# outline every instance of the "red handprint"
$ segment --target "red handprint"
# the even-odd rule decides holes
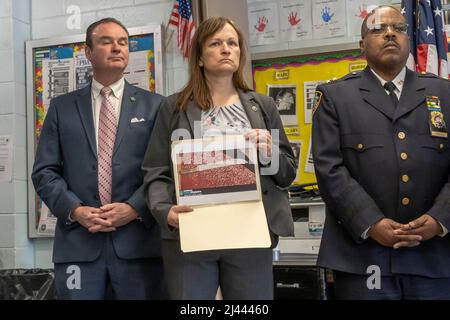
[[[360,10],[359,16],[361,19],[365,19],[368,14],[367,9],[363,7],[359,7],[359,12]]]
[[[263,16],[258,19],[257,25],[254,26],[254,27],[258,32],[262,32],[264,31],[266,26],[268,22],[268,20],[267,18]]]
[[[297,21],[297,13],[296,11],[294,15],[294,12],[291,12],[288,17],[288,20],[292,27],[293,26],[294,26],[298,24],[299,22],[300,24],[301,19],[298,19]]]

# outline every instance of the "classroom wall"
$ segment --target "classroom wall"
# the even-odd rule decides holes
[[[27,189],[26,146],[25,63],[25,41],[30,39],[31,22],[30,15],[30,0],[0,0],[0,61],[3,61],[0,65],[0,136],[11,136],[13,143],[13,159],[12,176],[10,181],[0,181],[0,269],[17,268],[28,268],[34,266],[34,243],[27,238]]]

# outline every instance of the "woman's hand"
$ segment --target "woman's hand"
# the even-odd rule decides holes
[[[272,154],[272,139],[271,135],[269,131],[264,129],[252,129],[245,133],[245,138],[256,144],[259,156],[259,160],[261,164],[266,165],[271,162]]]
[[[171,226],[178,229],[179,227],[179,214],[185,213],[194,211],[193,210],[193,208],[189,206],[183,205],[175,205],[170,208],[167,218],[167,224]]]

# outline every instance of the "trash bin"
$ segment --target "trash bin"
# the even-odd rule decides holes
[[[54,276],[54,271],[51,269],[9,269],[5,270],[0,270],[0,300],[52,300],[56,299]]]

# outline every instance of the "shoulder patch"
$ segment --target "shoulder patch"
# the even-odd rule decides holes
[[[320,104],[323,94],[321,91],[316,90],[315,93],[314,102],[313,100],[312,116],[314,115],[314,114],[318,108]]]

